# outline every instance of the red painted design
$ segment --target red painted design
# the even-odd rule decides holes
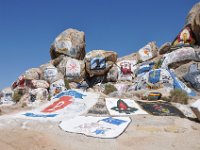
[[[120,101],[119,104],[119,109],[122,110],[127,110],[128,107],[126,103],[122,101]]]
[[[42,112],[49,113],[54,112],[58,110],[62,109],[72,103],[71,99],[73,98],[69,96],[64,96],[62,97],[57,101],[47,107],[43,110],[42,111]]]

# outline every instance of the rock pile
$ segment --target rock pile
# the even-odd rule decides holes
[[[70,89],[70,86],[74,88],[91,88],[96,89],[101,92],[105,83],[109,82],[118,89],[118,96],[128,92],[144,90],[148,91],[155,90],[160,90],[164,89],[162,95],[164,95],[171,90],[178,88],[190,95],[194,96],[195,92],[184,84],[183,81],[179,80],[175,73],[171,68],[175,69],[189,62],[196,63],[190,67],[188,72],[184,77],[185,81],[187,82],[196,90],[200,89],[199,71],[196,67],[200,60],[200,50],[198,46],[200,45],[200,3],[197,3],[189,13],[184,27],[172,42],[173,43],[168,42],[163,44],[159,49],[155,42],[150,42],[135,53],[129,55],[121,58],[117,58],[117,53],[113,51],[99,50],[93,50],[86,54],[85,49],[85,33],[74,29],[68,29],[59,34],[55,39],[50,48],[50,54],[52,59],[46,64],[41,65],[39,68],[31,68],[24,72],[13,84],[10,88],[3,89],[0,95],[1,99],[0,103],[17,102],[28,103],[38,101],[47,101],[52,97],[66,89]],[[103,86],[96,88],[100,82]]]

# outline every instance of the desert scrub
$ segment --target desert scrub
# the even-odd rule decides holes
[[[110,84],[107,84],[106,83],[105,88],[103,92],[103,93],[107,95],[115,91],[117,91],[116,87],[114,85]]]
[[[188,104],[188,97],[187,93],[181,90],[177,89],[170,91],[170,97],[169,95],[170,102],[173,102],[183,104]]]
[[[162,64],[162,60],[160,59],[155,63],[154,68],[155,69],[156,69],[160,68]]]
[[[69,81],[66,77],[64,80],[64,81],[66,89],[71,89],[70,84],[69,86]]]
[[[165,96],[164,96],[160,99],[167,102],[170,102],[170,98]]]
[[[144,62],[142,60],[138,60],[137,64]]]
[[[24,101],[21,105],[22,109],[23,108],[27,107],[27,105]]]
[[[13,97],[13,101],[17,103],[17,101],[18,103],[23,95],[23,93],[19,91],[14,91]]]

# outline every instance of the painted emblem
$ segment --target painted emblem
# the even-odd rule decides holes
[[[133,107],[129,107],[123,100],[119,99],[117,102],[117,107],[112,107],[111,109],[120,112],[118,113],[122,113],[131,114],[129,113],[134,112],[138,110],[138,109]]]

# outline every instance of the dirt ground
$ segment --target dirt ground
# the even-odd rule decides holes
[[[147,150],[151,149],[158,150],[162,149],[163,150],[200,150],[200,124],[190,120],[182,118],[176,117],[161,117],[149,115],[139,115],[131,117],[132,121],[126,130],[122,135],[115,139],[100,139],[96,138],[88,137],[84,135],[72,133],[68,133],[61,130],[58,126],[59,122],[42,121],[38,121],[10,118],[4,117],[0,117],[0,149],[5,150],[77,150],[79,149],[84,150],[93,149],[97,150],[101,149],[108,150],[113,150],[111,149],[120,150],[124,149],[129,150],[137,149],[140,150]]]

